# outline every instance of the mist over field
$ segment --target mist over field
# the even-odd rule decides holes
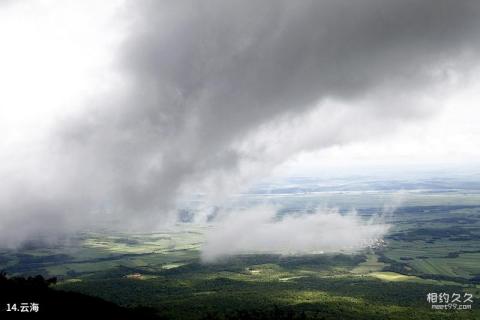
[[[202,257],[205,262],[212,262],[223,257],[239,254],[264,253],[275,253],[285,255],[293,255],[319,253],[345,252],[350,253],[375,244],[385,235],[388,230],[389,226],[383,222],[373,217],[368,221],[362,221],[354,211],[342,216],[336,209],[323,209],[307,215],[290,215],[278,218],[275,208],[265,206],[248,209],[244,212],[235,212],[221,220],[207,235],[206,242],[202,249]]]

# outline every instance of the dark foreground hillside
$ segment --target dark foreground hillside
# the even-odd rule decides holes
[[[56,278],[45,279],[41,276],[31,277],[26,278],[20,277],[15,277],[9,278],[3,271],[0,275],[0,319],[64,319],[74,317],[78,319],[94,317],[106,317],[110,319],[159,319],[150,309],[142,308],[128,309],[96,297],[92,297],[81,293],[60,291],[50,288],[50,285],[56,282]]]

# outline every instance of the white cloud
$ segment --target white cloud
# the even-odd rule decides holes
[[[323,209],[311,214],[293,215],[287,215],[279,219],[276,215],[276,208],[269,206],[261,206],[239,211],[231,212],[219,220],[207,234],[207,240],[202,249],[202,257],[204,261],[211,262],[224,257],[239,254],[266,253],[275,253],[287,255],[317,253],[324,253],[345,251],[352,252],[367,247],[383,237],[390,227],[375,218],[367,221],[363,220],[354,212],[345,215],[341,214],[335,209]]]

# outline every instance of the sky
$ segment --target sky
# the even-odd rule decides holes
[[[380,168],[401,172],[400,168],[455,168],[478,165],[480,149],[479,108],[475,105],[479,98],[480,2],[471,0],[415,0],[227,1],[67,0],[7,1],[0,2],[0,185],[0,244],[13,247],[33,237],[67,233],[113,220],[133,228],[158,227],[174,220],[180,198],[193,193],[206,193],[209,203],[221,203],[223,198],[269,176],[355,172]]]

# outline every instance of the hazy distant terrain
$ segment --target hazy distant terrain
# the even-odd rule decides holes
[[[75,291],[100,297],[126,307],[146,306],[155,308],[160,315],[175,319],[199,319],[211,317],[245,317],[259,312],[268,318],[277,313],[277,317],[328,319],[384,319],[386,315],[394,319],[435,319],[440,316],[446,319],[473,319],[479,316],[480,279],[480,189],[476,183],[462,183],[458,179],[417,181],[351,181],[342,185],[337,182],[337,190],[321,185],[322,181],[311,178],[289,179],[289,183],[262,185],[232,200],[230,205],[250,206],[262,201],[281,204],[280,216],[301,212],[308,214],[311,209],[323,204],[340,207],[341,212],[356,208],[363,220],[382,211],[385,221],[393,226],[385,237],[369,247],[358,252],[285,256],[273,254],[258,254],[234,256],[209,263],[201,262],[201,249],[211,225],[188,222],[179,223],[168,230],[149,233],[84,232],[62,245],[46,247],[38,246],[33,243],[17,251],[2,250],[0,267],[11,275],[33,275],[56,276],[59,280],[54,289]],[[445,311],[432,310],[426,299],[429,292],[470,293],[474,295],[473,310]],[[386,213],[385,206],[399,197],[399,190],[403,190],[400,194],[399,206]],[[195,207],[189,209],[195,216]]]

